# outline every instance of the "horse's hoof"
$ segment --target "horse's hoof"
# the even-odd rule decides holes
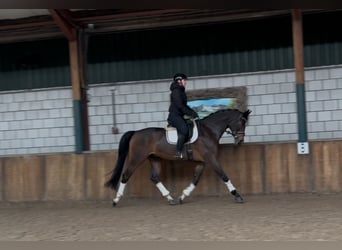
[[[117,203],[113,201],[112,204],[113,208],[114,207],[118,204]]]
[[[183,199],[181,198],[178,199],[179,203],[179,204],[183,204]]]
[[[239,197],[235,197],[235,202],[238,203],[244,203],[244,202],[242,198],[243,197],[237,196]]]
[[[168,200],[168,204],[171,205],[177,205],[177,203],[173,200]]]

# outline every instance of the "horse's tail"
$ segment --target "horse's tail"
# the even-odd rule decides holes
[[[124,164],[127,155],[129,150],[129,144],[132,137],[134,133],[134,131],[127,131],[121,138],[119,144],[118,154],[118,158],[114,170],[113,169],[111,177],[105,184],[105,186],[111,188],[115,190],[117,190],[117,186],[120,179]]]

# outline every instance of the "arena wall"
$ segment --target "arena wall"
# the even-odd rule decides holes
[[[227,144],[221,145],[219,159],[221,164],[237,189],[243,194],[298,193],[336,193],[342,191],[342,157],[339,153],[342,149],[342,141],[320,141],[310,142],[310,155],[297,155],[297,143],[271,143],[263,144],[247,143],[239,147]],[[106,200],[110,202],[114,195],[114,191],[107,189],[103,185],[114,165],[117,157],[117,151],[106,151],[81,154],[66,153],[58,154],[48,154],[4,157],[0,158],[0,200],[9,202],[30,201],[73,200]],[[170,189],[171,193],[176,197],[181,194],[182,190],[190,183],[193,175],[194,164],[183,162],[168,162],[164,161],[161,178],[165,186]],[[146,197],[155,198],[162,196],[150,180],[150,166],[146,163],[137,170],[130,180],[125,193],[125,197]],[[193,196],[206,195],[228,195],[226,187],[208,165],[202,178],[194,192]]]
[[[72,92],[71,88],[52,88],[46,89],[0,92],[0,156],[47,153],[75,152],[74,126],[72,100]],[[118,83],[109,83],[90,85],[89,96],[89,115],[90,151],[104,151],[117,149],[119,139],[124,132],[153,126],[165,127],[168,111],[170,78],[161,80]],[[297,141],[298,134],[295,74],[293,70],[280,70],[238,74],[220,75],[205,77],[191,77],[188,83],[187,90],[201,90],[235,87],[247,87],[247,107],[252,110],[246,132],[246,142],[253,143],[268,143]],[[334,65],[333,66],[309,68],[305,68],[305,85],[308,141],[342,139],[342,65]],[[229,143],[233,141],[230,136],[224,135],[221,143]],[[113,134],[112,129],[115,125],[119,129],[119,134]]]

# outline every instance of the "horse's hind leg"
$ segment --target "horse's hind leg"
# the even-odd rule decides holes
[[[134,159],[129,158],[125,163],[124,169],[126,169],[123,174],[121,178],[121,182],[119,183],[119,187],[117,193],[116,191],[116,196],[113,200],[113,206],[117,206],[116,205],[124,194],[125,189],[128,181],[136,169],[142,164],[145,159],[141,157],[142,158],[136,159],[132,160]],[[125,167],[128,166],[127,168]]]
[[[236,189],[232,183],[230,179],[229,180],[227,176],[226,181],[224,179],[224,182],[226,185],[231,194],[234,196],[236,202],[239,203],[243,203],[243,199],[239,193],[238,193]]]
[[[168,201],[168,204],[173,205],[177,204],[176,203],[170,194],[169,189],[168,191],[160,180],[161,163],[159,159],[154,157],[150,157],[149,159],[151,164],[152,170],[151,180],[156,186],[161,193],[163,197],[166,197]]]
[[[120,182],[119,185],[118,191],[116,192],[116,196],[112,201],[113,206],[117,206],[116,205],[124,194],[125,186],[126,188],[126,183]]]
[[[184,199],[189,196],[193,191],[197,185],[202,175],[204,169],[204,165],[202,164],[198,164],[195,169],[195,171],[193,179],[190,185],[183,190],[182,194],[179,198],[179,202],[182,204]]]

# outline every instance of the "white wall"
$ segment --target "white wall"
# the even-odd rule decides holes
[[[72,94],[71,89],[63,89],[38,90],[32,91],[0,92],[0,155],[23,154],[30,154],[52,152],[70,152],[74,151],[74,123],[72,111]]]
[[[0,155],[63,152],[71,152],[75,151],[74,130],[74,123],[72,111],[72,88],[56,88],[45,90],[6,92],[0,92]],[[90,89],[89,116],[91,151],[117,149],[118,143],[123,132],[130,130],[135,130],[152,126],[165,127],[169,102],[169,91],[170,79],[166,80],[92,85]],[[283,70],[252,73],[190,78],[188,82],[187,90],[247,86],[248,106],[252,111],[246,133],[246,142],[274,142],[297,141],[298,137],[297,126],[296,86],[294,70]],[[342,139],[342,65],[306,69],[305,74],[306,103],[309,140],[321,140]],[[112,94],[113,90],[115,94],[115,109],[117,126],[120,133],[116,135],[112,134],[113,120],[113,109]],[[233,142],[231,137],[225,135],[220,142],[225,143]]]

